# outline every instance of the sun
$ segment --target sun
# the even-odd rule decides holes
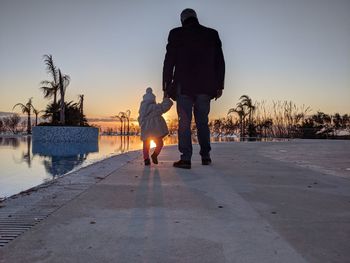
[[[156,143],[152,140],[150,142],[150,148],[155,148],[156,147]]]

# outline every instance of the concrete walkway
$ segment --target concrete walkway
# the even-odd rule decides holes
[[[88,188],[72,200],[66,203],[44,220],[17,238],[0,250],[0,262],[135,262],[187,262],[191,263],[220,262],[284,262],[350,262],[350,141],[318,141],[314,140],[267,143],[235,143],[213,144],[213,166],[202,166],[197,155],[198,147],[194,147],[195,154],[191,171],[172,168],[172,162],[178,159],[177,147],[167,147],[162,152],[159,166],[143,167],[141,155],[137,154],[124,165],[114,170],[106,177]],[[94,168],[97,176],[99,172],[97,163]],[[110,159],[109,167],[113,166],[114,159]]]

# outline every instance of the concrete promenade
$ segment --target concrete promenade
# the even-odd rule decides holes
[[[198,146],[194,146],[194,157],[191,171],[172,168],[172,162],[178,159],[177,146],[165,147],[159,158],[160,164],[144,168],[140,151],[111,159],[86,169],[98,180],[61,205],[45,219],[0,249],[0,263],[23,262],[141,262],[158,263],[252,262],[266,263],[313,262],[350,262],[350,141],[295,140],[284,142],[248,142],[213,144],[212,158],[214,163],[210,166],[201,166]],[[118,160],[123,158],[123,166]]]

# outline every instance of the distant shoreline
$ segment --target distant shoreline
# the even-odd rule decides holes
[[[316,141],[316,139],[323,140],[350,140],[350,135],[336,135],[334,136],[330,136],[327,138],[314,138]],[[250,138],[248,137],[244,137],[243,140],[255,139],[262,140],[268,140],[273,139],[277,140],[282,139],[286,140],[291,139],[311,139],[309,138],[287,138],[267,137],[268,138],[260,137],[254,137]],[[0,132],[0,138],[18,138],[32,136],[31,134],[1,134]],[[229,135],[223,135],[219,136],[211,135],[211,138],[233,138],[238,139],[241,137],[237,136],[237,137]],[[128,135],[112,134],[108,134],[104,133],[106,134],[101,134],[98,136],[118,136],[122,137],[133,136],[140,136],[138,135]]]

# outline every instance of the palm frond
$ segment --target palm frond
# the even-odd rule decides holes
[[[69,82],[71,79],[69,75],[63,75],[63,78],[64,80]]]
[[[51,87],[44,86],[40,87],[40,88],[44,94],[44,98],[51,98],[53,95],[52,89]]]
[[[249,96],[247,95],[243,95],[238,99],[241,100],[247,100],[245,101],[251,100]]]
[[[18,106],[19,106],[23,114],[24,113],[28,113],[29,111],[28,107],[25,105],[21,103],[18,103],[13,106],[13,110]]]
[[[25,105],[21,103],[18,103],[14,105],[12,109],[14,109],[18,106],[22,107],[20,108],[27,107]]]
[[[64,90],[66,90],[66,89],[70,83],[70,81],[71,79],[69,75],[63,75],[62,79],[63,77],[63,82]]]
[[[127,118],[126,113],[124,112],[119,112],[118,116],[123,119]]]
[[[42,85],[47,85],[45,86],[52,85],[52,81],[44,80],[39,83]]]
[[[63,97],[66,91],[67,86],[70,84],[70,80],[71,80],[69,75],[66,75],[62,74],[61,70],[59,68],[58,71],[58,84],[60,91],[61,95],[63,95]]]
[[[228,115],[232,113],[236,113],[236,109],[234,108],[230,108],[227,114],[228,114]]]
[[[53,58],[51,54],[47,54],[49,55],[44,55],[44,60],[46,67],[48,73],[52,75],[54,82],[57,83],[57,69],[55,65],[54,66]]]
[[[30,98],[29,99],[27,103],[26,102],[26,106],[30,112],[31,108],[32,110],[33,104],[32,103],[33,97],[32,97]]]
[[[68,101],[70,102],[66,102],[66,107],[77,107],[78,105],[78,103],[76,103],[73,101]]]

